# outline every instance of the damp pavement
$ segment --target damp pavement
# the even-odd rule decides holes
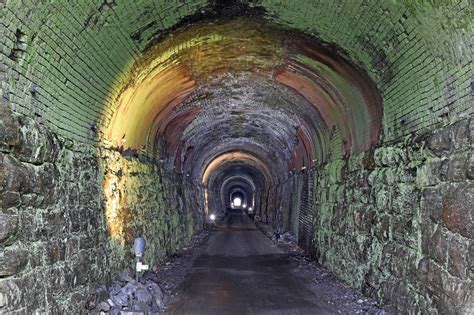
[[[298,271],[280,248],[262,233],[248,216],[243,213],[234,213],[227,216],[217,224],[217,229],[210,237],[205,248],[196,259],[192,268],[186,279],[178,289],[177,295],[171,300],[167,307],[166,314],[318,314],[339,314],[338,308],[324,300],[320,294],[314,290],[312,282]]]

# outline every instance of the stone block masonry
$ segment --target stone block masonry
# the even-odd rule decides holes
[[[100,177],[98,165],[93,157],[94,150],[84,145],[80,146],[59,137],[29,117],[13,115],[6,103],[0,103],[0,190],[0,224],[2,232],[0,238],[0,312],[12,311],[30,313],[37,310],[51,313],[58,312],[82,301],[87,291],[96,280],[106,277],[106,273],[109,263],[105,257],[107,246],[106,236],[103,232],[104,221],[99,191]]]
[[[407,310],[429,314],[468,314],[474,307],[473,286],[474,202],[473,165],[474,121],[471,117],[423,136],[407,137],[405,141],[380,147],[374,150],[324,164],[317,168],[314,182],[313,225],[299,226],[299,238],[312,238],[312,246],[306,249],[313,253],[320,262],[345,281],[379,300],[391,313],[398,314]],[[301,236],[305,231],[313,231],[314,235]],[[300,203],[304,205],[306,197],[300,197]]]
[[[110,255],[116,256],[118,261],[129,262],[133,260],[130,250],[135,238],[142,235],[147,241],[147,247],[145,260],[148,264],[153,265],[191,237],[195,229],[199,228],[192,215],[193,210],[186,198],[178,193],[182,184],[181,180],[177,177],[165,176],[159,166],[148,161],[134,157],[125,157],[118,151],[107,149],[100,149],[100,168],[103,173],[103,180],[100,187],[104,197],[104,211],[107,233],[111,239],[113,250]]]
[[[32,313],[36,311],[55,314],[81,311],[88,294],[94,290],[98,282],[105,282],[115,271],[132,268],[133,259],[132,246],[134,237],[141,235],[148,239],[149,245],[145,261],[151,265],[175,249],[193,233],[193,218],[186,215],[185,202],[179,207],[173,204],[175,188],[164,188],[166,179],[160,177],[158,166],[132,158],[125,158],[116,151],[102,149],[102,158],[98,160],[96,148],[64,139],[29,117],[14,115],[5,103],[0,103],[0,313]],[[114,182],[114,194],[120,195],[117,205],[115,216],[106,216],[108,208],[107,189],[102,193],[105,183]],[[111,230],[111,223],[119,230]]]

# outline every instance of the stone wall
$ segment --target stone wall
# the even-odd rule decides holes
[[[332,161],[318,167],[315,183],[313,210],[313,227],[298,227],[299,239],[304,231],[314,231],[311,248],[306,249],[315,254],[319,262],[350,284],[363,289],[366,293],[379,299],[382,304],[388,305],[388,310],[395,314],[408,311],[435,314],[464,314],[474,309],[473,284],[473,251],[474,183],[474,161],[472,149],[474,141],[474,120],[470,118],[443,128],[427,136],[407,137],[404,142],[388,145],[344,159]],[[305,204],[304,193],[300,198],[300,207]]]
[[[134,238],[142,236],[148,241],[145,259],[147,263],[153,264],[192,237],[194,230],[200,228],[194,215],[195,209],[184,195],[180,176],[164,174],[159,166],[144,159],[136,157],[125,157],[119,151],[107,149],[101,149],[100,156],[100,164],[104,174],[102,185],[105,203],[104,208],[107,233],[110,237],[113,248],[111,252],[120,262],[130,262],[133,258],[130,251]]]
[[[106,257],[107,240],[104,231],[104,221],[99,190],[101,177],[93,149],[59,138],[29,117],[14,117],[4,103],[0,105],[0,280],[0,312],[15,312],[31,313],[36,310],[53,313],[84,301],[84,296],[93,283],[105,277],[109,264]]]
[[[103,149],[99,160],[96,148],[61,138],[29,117],[13,115],[6,104],[0,103],[0,313],[32,313],[36,311],[48,313],[79,313],[87,296],[99,282],[106,282],[115,271],[125,268],[131,268],[133,261],[132,245],[134,237],[143,236],[149,241],[145,262],[152,264],[172,251],[194,232],[193,218],[176,196],[179,183],[164,183],[166,177],[161,175],[157,166],[133,157],[124,157],[116,151]],[[111,216],[109,210],[111,194],[119,196],[115,216]],[[116,230],[111,230],[111,222],[115,224]],[[112,182],[114,187],[112,194],[109,186]]]

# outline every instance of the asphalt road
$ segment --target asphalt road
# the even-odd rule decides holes
[[[220,223],[217,230],[210,238],[206,248],[196,260],[191,272],[178,290],[178,295],[170,302],[166,314],[316,314],[337,314],[337,309],[323,301],[311,289],[308,280],[298,275],[298,271],[293,269],[280,250],[256,228],[255,224],[244,214],[232,214]]]

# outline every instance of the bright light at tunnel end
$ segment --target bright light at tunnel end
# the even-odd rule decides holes
[[[215,221],[216,217],[214,214],[211,214],[209,217],[211,221]]]
[[[233,204],[235,207],[240,207],[242,205],[242,201],[241,198],[236,197],[235,199],[234,197]]]

